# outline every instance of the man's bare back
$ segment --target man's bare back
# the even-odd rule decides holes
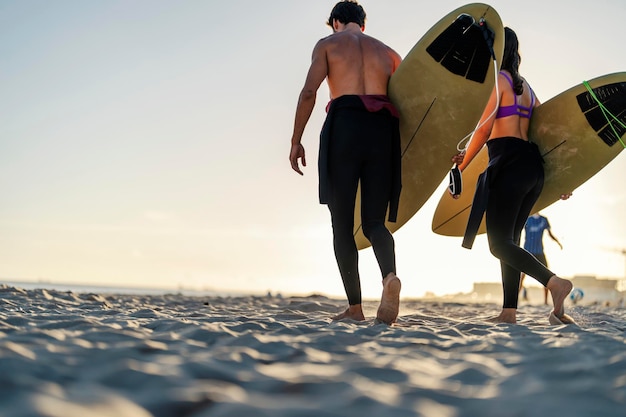
[[[400,55],[378,40],[364,34],[359,26],[354,23],[343,25],[337,21],[337,32],[321,40],[314,50],[314,54],[319,53],[327,60],[327,80],[330,91],[331,98],[352,94],[361,95],[365,94],[372,95],[386,95],[389,79],[401,61]]]
[[[362,33],[363,27],[356,23],[342,23],[337,20],[333,20],[333,34],[319,41],[313,51],[311,64],[306,79],[305,84],[299,96],[291,142],[290,162],[293,170],[303,175],[298,163],[299,159],[306,166],[304,149],[301,144],[302,136],[315,104],[316,93],[322,83],[326,78],[330,91],[331,99],[346,95],[386,95],[390,77],[400,64],[402,58],[394,50],[378,40]]]

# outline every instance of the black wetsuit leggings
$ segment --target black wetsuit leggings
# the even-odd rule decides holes
[[[361,182],[361,212],[363,232],[371,243],[383,278],[388,274],[396,271],[394,243],[393,237],[385,225],[385,218],[391,193],[392,155],[392,141],[393,129],[398,126],[385,110],[375,113],[370,113],[363,109],[342,108],[336,110],[329,152],[329,172],[331,187],[329,208],[331,213],[334,249],[336,258],[349,304],[353,305],[362,303],[357,249],[353,234],[355,202],[359,181]]]
[[[489,246],[492,254],[500,260],[501,266],[504,297],[503,308],[517,308],[520,280],[520,271],[534,278],[545,286],[554,274],[543,265],[531,254],[519,246],[521,233],[528,217],[543,188],[544,174],[541,158],[536,151],[522,149],[523,154],[505,167],[499,170],[494,180],[490,181],[489,192],[486,214],[486,223]],[[489,147],[490,160],[496,151],[497,146]],[[521,141],[521,139],[501,138],[494,141],[513,140]],[[488,146],[493,144],[489,141]]]

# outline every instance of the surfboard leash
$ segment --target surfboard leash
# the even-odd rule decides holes
[[[472,22],[467,28],[464,33],[468,31],[472,27],[477,27],[481,33],[486,46],[494,65],[494,81],[497,94],[497,90],[498,86],[497,82],[498,78],[499,68],[494,48],[495,37],[495,33],[489,26],[485,18],[486,12],[479,18],[478,23],[472,15],[462,15],[456,18],[458,19],[462,16],[466,16],[470,18]],[[497,95],[498,102],[494,111],[483,123],[475,127],[474,129],[457,142],[457,151],[461,152],[465,150],[473,134],[494,115],[495,115],[499,106],[499,94]]]
[[[583,84],[586,88],[592,98],[598,105],[601,111],[607,122],[611,128],[616,137],[625,149],[626,148],[626,144],[618,133],[613,125],[612,121],[617,122],[622,128],[626,129],[626,125],[614,115],[610,111],[598,98],[591,87],[587,81],[583,81]]]
[[[466,150],[470,140],[473,134],[491,119],[496,114],[499,107],[500,101],[500,97],[498,85],[498,75],[499,73],[497,60],[494,57],[493,61],[494,67],[494,87],[496,91],[496,105],[493,112],[481,123],[477,125],[474,129],[461,139],[457,144],[457,150],[460,152]],[[463,146],[464,142],[466,144]]]

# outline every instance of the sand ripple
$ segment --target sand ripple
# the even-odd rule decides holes
[[[343,302],[319,296],[295,298],[258,297],[207,298],[178,295],[106,295],[0,287],[0,416],[100,417],[233,416],[390,416],[481,417],[565,415],[569,416],[626,416],[626,309],[586,306],[568,310],[581,326],[548,326],[548,307],[523,305],[518,314],[519,325],[493,324],[488,321],[498,310],[495,305],[424,302],[403,302],[397,326],[375,325],[376,302],[365,303],[367,322],[331,322],[329,317],[345,308]]]

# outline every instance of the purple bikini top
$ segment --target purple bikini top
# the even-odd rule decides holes
[[[529,108],[518,103],[518,95],[515,96],[515,104],[508,106],[501,106],[498,111],[496,118],[501,118],[516,115],[521,117],[530,119],[535,101],[535,97],[534,92],[530,88],[531,96],[531,104]],[[513,89],[514,89],[513,82],[509,75],[501,71],[500,74],[504,75]]]

